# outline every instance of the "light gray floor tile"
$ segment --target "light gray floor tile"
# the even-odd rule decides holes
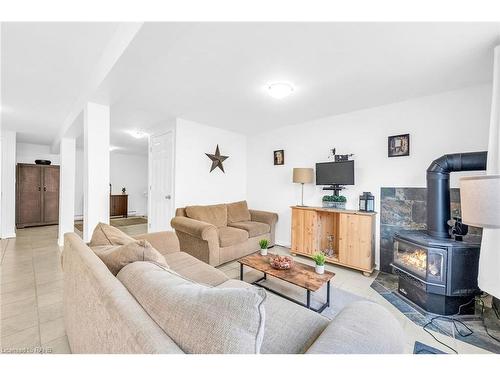
[[[45,345],[49,342],[65,336],[66,335],[64,325],[64,321],[62,317],[57,319],[48,321],[40,324],[40,335],[41,345]]]
[[[40,345],[39,329],[37,325],[9,336],[3,337],[0,339],[1,341],[0,345],[3,350],[11,349],[9,350],[21,350],[29,348],[41,346]]]

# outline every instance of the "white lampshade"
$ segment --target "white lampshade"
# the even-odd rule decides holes
[[[313,173],[315,171],[311,168],[293,168],[293,182],[296,183],[309,183],[313,182]]]
[[[461,205],[462,221],[466,224],[478,227],[493,228],[500,228],[500,175],[487,175],[485,176],[465,177],[460,179],[460,187]]]

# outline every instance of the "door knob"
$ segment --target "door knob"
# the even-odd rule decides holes
[[[171,195],[166,195],[165,198],[166,199],[168,200],[171,199]]]

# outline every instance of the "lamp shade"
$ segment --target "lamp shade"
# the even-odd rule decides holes
[[[293,182],[296,183],[311,183],[313,180],[313,169],[311,168],[294,168],[293,171]]]
[[[460,179],[460,187],[461,205],[462,221],[466,224],[479,227],[492,228],[500,228],[500,175],[487,175],[485,176],[465,177]]]

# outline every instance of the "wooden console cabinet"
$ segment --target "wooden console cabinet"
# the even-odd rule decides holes
[[[128,216],[128,195],[124,194],[118,194],[116,195],[110,195],[110,215],[111,217],[120,216],[127,218]]]
[[[291,253],[312,257],[314,253],[327,249],[328,240],[327,236],[333,234],[336,257],[327,257],[327,262],[344,266],[362,271],[367,276],[371,274],[375,266],[374,260],[375,246],[375,223],[376,213],[368,212],[332,209],[317,207],[304,207],[292,206]]]

